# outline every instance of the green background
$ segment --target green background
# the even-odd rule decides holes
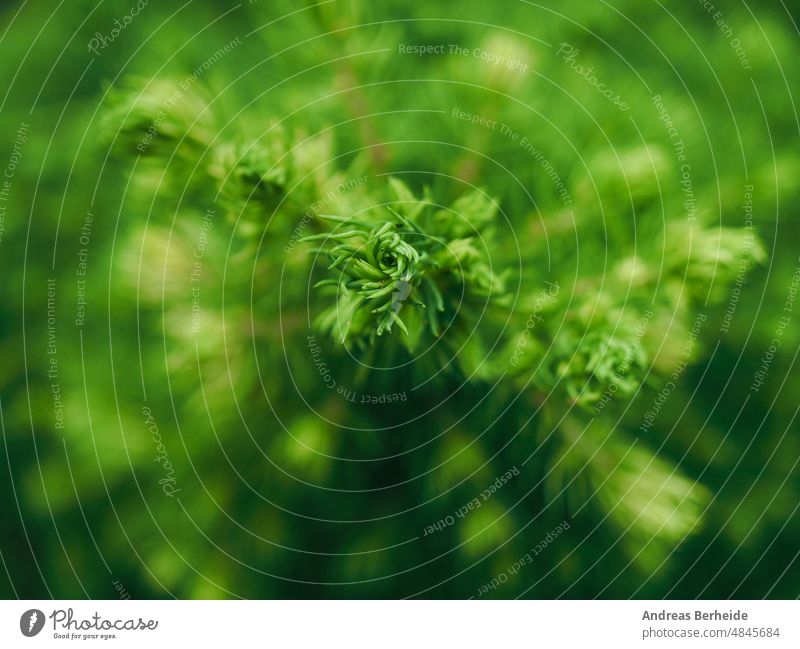
[[[779,325],[800,254],[797,244],[800,155],[797,104],[800,6],[792,2],[718,2],[713,13],[697,2],[356,2],[150,3],[96,54],[87,47],[97,32],[107,38],[133,4],[75,0],[67,4],[7,3],[1,8],[0,167],[12,157],[19,126],[29,125],[9,189],[0,248],[5,293],[0,305],[0,381],[2,416],[0,592],[5,598],[118,597],[121,588],[133,598],[552,597],[796,598],[800,574],[797,317],[794,312],[759,392],[750,388]],[[302,155],[319,176],[312,188],[338,194],[325,209],[349,209],[384,193],[387,173],[449,205],[472,185],[484,187],[501,205],[498,264],[520,271],[511,284],[521,303],[530,305],[548,278],[558,278],[562,300],[557,323],[568,323],[596,296],[599,309],[658,304],[645,365],[662,368],[593,421],[557,376],[498,387],[484,377],[462,381],[468,360],[412,393],[413,371],[365,373],[357,361],[388,362],[380,345],[351,353],[308,326],[325,298],[310,289],[308,257],[300,244],[284,252],[300,217],[319,196],[299,188],[285,213],[245,203],[248,173],[219,200],[203,261],[203,329],[190,334],[192,266],[212,181],[201,174],[221,144],[253,141],[277,120],[291,143],[314,138]],[[720,330],[739,268],[739,248],[731,244],[728,274],[715,275],[719,241],[705,240],[711,263],[687,267],[682,242],[664,235],[663,222],[686,223],[680,164],[652,98],[660,95],[686,147],[699,222],[709,229],[745,227],[745,187],[752,184],[754,253],[728,333]],[[707,316],[691,362],[648,432],[639,429],[699,312]],[[501,122],[542,150],[570,193],[570,212],[542,166],[508,136],[452,117],[454,108]],[[308,335],[315,335],[338,383],[360,394],[405,393],[407,400],[390,404],[353,404],[326,387],[309,356]],[[55,277],[55,331],[64,427],[57,429],[49,370],[47,282]],[[162,119],[148,158],[135,155],[142,130],[179,82],[196,78]],[[614,286],[615,263],[634,253],[655,273],[626,296]],[[430,535],[424,529],[458,510],[513,467],[520,471],[477,510]],[[631,108],[616,107],[557,53],[562,42]],[[527,68],[510,71],[474,56],[450,55],[450,46],[507,54]],[[557,440],[582,433],[589,447],[603,450],[585,463],[563,455]],[[167,475],[142,408],[149,407],[174,473],[175,496],[163,493]],[[676,499],[636,517],[635,496],[661,492],[674,488]],[[554,365],[575,349],[556,327],[544,333]],[[87,252],[85,324],[75,326],[81,248]],[[143,88],[155,99],[127,131],[128,100]],[[447,54],[409,55],[399,45],[446,45]],[[508,568],[551,535],[546,548],[511,576]],[[363,192],[337,192],[337,183],[366,175]],[[669,514],[677,509],[673,533],[646,519]],[[512,347],[527,318],[524,306],[507,334]],[[705,495],[684,499],[687,481],[698,481]],[[94,215],[89,240],[80,242],[87,211]],[[732,38],[741,44],[751,70],[740,63]],[[713,17],[718,10],[732,31],[728,36]],[[628,490],[624,471],[644,478]],[[488,592],[480,588],[503,574],[508,577]],[[498,349],[468,350],[499,359]]]

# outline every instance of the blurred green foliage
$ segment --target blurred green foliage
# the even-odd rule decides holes
[[[134,597],[797,597],[800,545],[797,403],[798,314],[786,305],[797,277],[796,214],[800,188],[797,3],[719,3],[711,13],[701,3],[589,2],[418,3],[357,1],[148,4],[128,21],[133,3],[72,1],[68,7],[3,6],[1,164],[18,159],[5,194],[1,244],[7,292],[1,306],[3,455],[0,484],[3,512],[1,592],[5,597],[116,597],[115,580]],[[338,226],[320,214],[362,218],[377,231],[399,211],[452,253],[447,281],[429,290],[422,274],[401,314],[408,333],[362,317],[355,323],[367,345],[344,345],[335,322],[341,269],[312,250]],[[479,591],[558,529],[557,538],[495,590]],[[752,389],[775,338],[780,339],[758,391]],[[437,302],[442,291],[442,323],[425,325]],[[414,256],[395,238],[376,247]]]

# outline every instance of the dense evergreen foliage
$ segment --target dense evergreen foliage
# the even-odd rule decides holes
[[[720,4],[721,18],[690,2],[670,9],[651,2],[487,3],[249,2],[231,8],[198,1],[182,8],[149,3],[111,37],[115,18],[129,15],[129,3],[75,1],[49,18],[30,7],[2,9],[9,26],[0,44],[9,85],[2,106],[5,155],[17,155],[12,183],[2,197],[2,251],[9,294],[2,304],[3,536],[1,593],[23,597],[157,597],[797,597],[798,543],[797,329],[794,297],[800,278],[795,236],[800,154],[794,94],[800,45],[794,4]]]

